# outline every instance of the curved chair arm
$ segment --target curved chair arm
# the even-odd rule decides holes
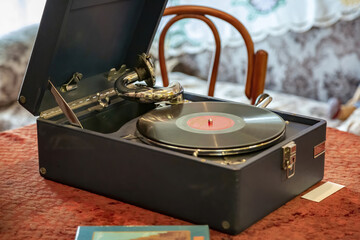
[[[263,50],[259,50],[255,55],[254,50],[254,45],[250,35],[244,25],[231,15],[222,11],[212,8],[201,6],[184,5],[180,6],[177,6],[166,8],[163,15],[166,16],[171,15],[175,15],[165,26],[160,36],[159,45],[159,56],[160,68],[164,86],[169,84],[166,67],[164,51],[164,46],[165,36],[169,28],[176,22],[185,18],[195,18],[204,21],[211,29],[214,35],[216,46],[212,67],[212,71],[209,77],[209,85],[208,96],[214,96],[215,85],[218,71],[221,47],[219,34],[214,24],[205,15],[216,17],[229,23],[240,33],[244,40],[246,47],[248,58],[248,62],[246,79],[245,92],[247,98],[252,100],[252,104],[254,103],[258,95],[263,92],[265,83],[267,60],[267,52]]]

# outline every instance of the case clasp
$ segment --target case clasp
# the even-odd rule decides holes
[[[288,179],[294,176],[295,174],[296,155],[296,145],[294,141],[291,141],[291,142],[282,147],[283,151],[283,158],[282,167],[286,172],[286,178]]]

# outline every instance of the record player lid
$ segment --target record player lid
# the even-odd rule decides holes
[[[136,62],[139,54],[148,51],[158,24],[168,0],[49,0],[46,4],[33,50],[20,94],[20,102],[27,110],[36,115],[47,109],[57,106],[56,102],[46,89],[49,78],[56,88],[69,81],[74,73],[79,72],[83,74],[84,84],[81,80],[75,94],[71,92],[62,95],[67,102],[113,87],[113,83],[102,81],[106,78],[93,77],[107,72],[112,68],[118,68],[123,64],[132,67]]]

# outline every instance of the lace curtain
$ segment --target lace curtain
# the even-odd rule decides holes
[[[259,41],[269,35],[279,35],[291,30],[297,32],[301,32],[309,30],[312,26],[324,27],[332,24],[339,20],[352,20],[360,15],[360,0],[220,0],[168,0],[168,6],[191,4],[196,5],[203,5],[219,9],[229,13],[236,17],[246,26],[255,42]],[[8,0],[0,2],[0,35],[16,30],[24,26],[39,22],[45,4],[45,0]],[[205,39],[212,39],[211,32],[203,24],[196,20],[183,20],[175,25],[169,32],[169,36],[175,45],[180,45],[185,43],[196,46]],[[223,41],[228,44],[238,44],[239,39],[236,33],[232,27],[218,20],[217,25],[220,30]],[[163,25],[167,18],[160,24]]]
[[[326,102],[331,97],[336,97],[345,102],[350,99],[360,82],[360,17],[360,0],[216,0],[211,1],[201,0],[169,0],[169,6],[184,4],[191,4],[204,5],[220,9],[231,14],[239,19],[249,31],[255,43],[255,49],[265,49],[269,54],[265,89],[277,91],[319,100]],[[169,71],[179,71],[203,79],[207,79],[210,59],[214,48],[214,42],[212,34],[207,25],[198,20],[190,20],[186,19],[175,23],[168,33],[165,45]],[[219,20],[213,19],[219,30],[223,48],[220,63],[218,81],[223,81],[244,84],[247,62],[247,56],[239,34],[232,26]],[[157,56],[157,45],[156,38],[151,50],[152,55]],[[162,27],[169,18],[164,17],[160,27]]]
[[[290,30],[296,32],[304,32],[313,27],[326,27],[340,20],[350,20],[354,19],[360,15],[360,0],[223,0],[219,1],[199,0],[169,0],[168,6],[183,5],[204,5],[222,10],[234,16],[240,20],[250,32],[254,42],[259,42],[269,35],[276,36],[280,35]],[[211,32],[205,24],[198,20],[186,19],[174,24],[167,36],[167,40],[171,50],[170,55],[176,55],[182,51],[189,52],[196,52],[213,46],[213,37]],[[220,33],[222,39],[223,45],[234,46],[239,46],[242,42],[242,40],[237,32],[228,24],[220,20],[213,19]],[[160,28],[165,24],[169,17],[165,17],[161,23]]]

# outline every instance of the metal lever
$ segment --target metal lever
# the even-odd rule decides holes
[[[260,94],[257,98],[255,102],[255,106],[261,108],[266,108],[271,101],[272,101],[272,97],[268,94],[264,93],[262,94]]]

